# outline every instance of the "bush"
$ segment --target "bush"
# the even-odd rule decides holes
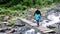
[[[14,6],[9,9],[16,10],[24,10],[28,7],[27,6],[23,6],[19,4],[19,5]]]

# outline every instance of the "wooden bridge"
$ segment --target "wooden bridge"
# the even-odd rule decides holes
[[[55,34],[55,31],[45,27],[39,26],[40,27],[36,27],[36,23],[33,23],[28,20],[24,19],[19,18],[21,19],[20,20],[28,26],[30,27],[43,34]]]

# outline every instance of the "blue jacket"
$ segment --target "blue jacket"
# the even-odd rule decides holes
[[[41,16],[40,14],[36,14],[36,16],[35,14],[36,20],[40,20]]]

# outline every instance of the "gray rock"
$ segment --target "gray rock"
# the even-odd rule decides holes
[[[14,19],[14,24],[17,26],[21,26],[25,25],[18,17],[15,21]]]
[[[28,20],[32,20],[33,18],[33,16],[32,15],[28,15],[26,19]]]
[[[6,21],[8,21],[10,18],[10,16],[4,16],[3,20]]]

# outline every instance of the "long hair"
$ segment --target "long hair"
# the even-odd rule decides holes
[[[34,14],[35,15],[36,14],[40,14],[41,16],[41,11],[40,11],[37,9]]]

